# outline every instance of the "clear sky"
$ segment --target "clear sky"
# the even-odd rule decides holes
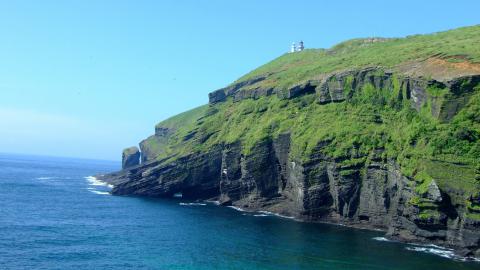
[[[207,94],[228,84],[249,71],[287,52],[292,41],[304,40],[306,48],[327,48],[346,39],[371,36],[398,37],[419,33],[429,33],[480,23],[480,1],[418,1],[306,1],[254,0],[166,1],[114,0],[43,1],[0,0],[0,152],[37,154],[118,160],[124,147],[135,145],[142,139],[152,134],[155,123],[181,112],[208,102]]]

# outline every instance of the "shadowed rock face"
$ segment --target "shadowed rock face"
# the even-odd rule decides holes
[[[138,165],[140,161],[140,149],[139,151],[138,147],[131,147],[123,150],[122,155],[122,169],[125,169]]]
[[[153,197],[170,197],[177,193],[183,193],[184,197],[192,199],[206,199],[218,196],[219,192],[218,173],[220,169],[221,154],[220,151],[213,151],[203,154],[194,154],[180,158],[174,162],[168,162],[158,161],[148,162],[139,167],[135,167],[129,170],[120,171],[120,173],[107,176],[110,182],[115,185],[112,191],[113,194],[120,195],[139,195]]]

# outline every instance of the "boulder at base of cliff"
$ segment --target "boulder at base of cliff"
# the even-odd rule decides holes
[[[122,155],[122,169],[125,169],[134,166],[138,165],[140,161],[140,150],[135,146],[131,147],[130,147],[123,150]]]

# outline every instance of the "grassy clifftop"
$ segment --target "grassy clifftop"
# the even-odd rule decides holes
[[[283,99],[275,95],[263,96],[235,101],[230,97],[224,102],[202,106],[159,123],[156,128],[164,133],[152,136],[143,142],[145,148],[150,150],[156,158],[173,160],[189,153],[207,151],[215,145],[224,145],[240,142],[245,156],[249,155],[257,143],[274,138],[283,133],[291,134],[291,158],[299,162],[308,162],[319,144],[326,145],[322,149],[323,154],[345,167],[360,167],[368,161],[377,150],[381,150],[381,159],[399,164],[402,173],[411,178],[419,193],[434,179],[443,191],[450,190],[455,203],[466,204],[466,200],[479,192],[480,165],[480,85],[468,85],[468,89],[452,90],[444,87],[428,86],[425,92],[429,99],[416,111],[412,106],[412,98],[401,82],[399,74],[421,77],[427,81],[433,77],[439,79],[458,77],[467,74],[480,74],[480,26],[473,26],[435,34],[414,36],[398,39],[360,39],[344,42],[328,50],[316,49],[284,55],[240,78],[237,83],[261,76],[267,79],[243,87],[244,91],[261,88],[287,88],[332,72],[368,66],[378,66],[392,70],[391,84],[379,88],[368,82],[356,91],[349,86],[344,86],[345,100],[323,104],[316,103],[318,93],[314,92],[290,99]],[[463,107],[449,121],[440,121],[432,112],[440,99],[442,107],[461,99]]]
[[[184,153],[186,149],[179,151],[179,146],[183,140],[184,137],[195,130],[198,124],[196,121],[203,116],[208,109],[208,105],[204,105],[198,107],[171,117],[159,123],[155,127],[155,134],[142,141],[140,144],[143,154],[144,159],[162,158],[168,156],[177,156]]]
[[[264,75],[268,75],[267,79],[254,86],[257,87],[288,87],[321,74],[344,69],[367,66],[381,66],[391,68],[403,63],[428,59],[434,56],[453,63],[457,62],[480,63],[480,25],[426,35],[416,35],[403,38],[385,39],[377,38],[355,39],[341,43],[329,49],[308,49],[299,53],[288,53],[266,64],[238,79],[236,83]]]

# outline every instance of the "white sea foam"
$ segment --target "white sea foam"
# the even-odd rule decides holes
[[[91,192],[95,194],[102,195],[112,195],[108,192],[95,190],[88,190]]]
[[[181,202],[180,204],[179,202],[179,205],[186,206],[204,206],[207,204],[205,203],[185,203]]]
[[[270,215],[279,217],[289,219],[294,219],[294,217],[282,215],[280,214],[267,211],[257,211],[260,213],[266,215]]]
[[[91,176],[88,176],[84,178],[89,182],[89,185],[96,186],[106,186],[110,188],[113,188],[113,186],[109,184],[99,180],[95,177]]]
[[[234,206],[226,206],[228,207],[241,212],[245,212],[246,211],[242,209],[242,208]]]
[[[58,177],[52,177],[54,176],[50,177],[51,176],[47,177],[39,177],[35,179],[40,180],[51,180],[56,178]]]
[[[462,261],[475,261],[480,262],[480,260],[475,258],[469,258],[460,256],[456,254],[455,253],[453,249],[443,247],[432,244],[422,245],[416,244],[412,244],[412,246],[406,247],[407,250],[421,252],[432,254],[442,257],[455,260]]]
[[[252,216],[259,217],[264,217],[269,216],[271,215],[263,214],[255,214]]]
[[[433,254],[436,255],[446,258],[453,259],[457,259],[458,255],[457,257],[452,250],[435,248],[431,247],[423,247],[417,246],[415,247],[406,247],[407,250],[415,251]]]
[[[184,195],[180,192],[178,193],[176,193],[172,196],[175,198],[182,198],[183,196]]]
[[[204,201],[208,204],[213,204],[218,206],[219,204],[220,206],[220,201],[212,200],[206,200]]]
[[[455,254],[454,250],[449,248],[443,247],[433,244],[410,244],[410,246],[406,247],[406,249],[412,251],[428,253],[432,254],[446,258],[455,260],[464,261],[470,260],[473,261],[480,261],[480,260],[471,258],[462,257],[458,255]],[[386,239],[388,238],[382,237],[375,237],[371,239],[378,241],[391,242],[395,242],[397,241]]]
[[[392,242],[393,242],[393,241],[384,237],[373,237],[372,239],[377,241]]]
[[[99,188],[103,190],[97,190],[96,186],[97,187],[104,187],[113,188],[113,186],[109,184],[99,180],[96,178],[92,176],[88,176],[83,178],[88,182],[91,187],[88,187],[87,190],[95,194],[102,195],[111,195],[109,192],[104,190],[104,188]]]

